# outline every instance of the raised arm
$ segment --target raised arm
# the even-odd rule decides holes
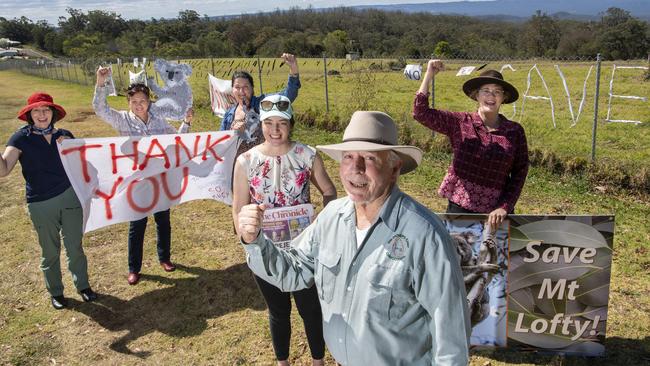
[[[12,171],[16,164],[20,156],[21,152],[19,149],[13,146],[7,146],[3,153],[0,157],[0,177],[4,177],[8,175]]]
[[[429,95],[428,88],[436,74],[445,69],[444,65],[441,60],[429,60],[427,64],[427,69],[415,97],[413,109],[413,118],[425,126],[437,132],[450,136],[458,130],[460,121],[464,115],[463,113],[452,112],[430,108],[428,99]]]
[[[107,102],[108,90],[107,86],[108,78],[111,76],[109,67],[102,67],[100,66],[96,73],[96,83],[93,101],[93,108],[96,115],[119,131],[121,131],[124,120],[120,112],[110,107]]]
[[[298,96],[298,91],[301,86],[299,78],[299,73],[297,57],[292,54],[287,53],[283,53],[281,57],[284,62],[289,66],[290,73],[288,79],[286,88],[278,93],[279,94],[286,96],[293,102]]]
[[[321,194],[323,198],[323,206],[325,206],[331,201],[337,199],[337,192],[335,187],[325,169],[323,161],[320,155],[316,154],[314,158],[312,169],[311,182],[314,184]]]
[[[426,71],[421,83],[419,90],[418,88],[418,93],[428,94],[428,88],[436,74],[445,69],[445,67],[442,61],[437,59],[433,59],[428,61]]]

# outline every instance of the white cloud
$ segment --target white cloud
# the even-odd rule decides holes
[[[0,16],[9,19],[25,16],[33,21],[45,19],[51,24],[56,25],[60,16],[67,16],[66,8],[82,9],[84,11],[99,9],[114,12],[121,15],[125,19],[174,18],[178,16],[179,11],[187,9],[195,10],[202,15],[214,16],[247,13],[255,13],[261,11],[271,11],[277,8],[286,9],[295,6],[305,8],[311,5],[316,8],[323,7],[358,5],[407,3],[437,2],[450,0],[320,0],[313,1],[299,0],[188,0],[181,1],[169,0],[140,0],[82,1],[56,0],[52,1],[32,0],[5,0],[0,3]]]

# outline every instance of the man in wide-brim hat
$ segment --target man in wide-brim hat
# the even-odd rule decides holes
[[[243,207],[239,214],[239,228],[250,268],[260,277],[284,291],[296,291],[316,284],[323,315],[324,335],[329,350],[338,363],[345,365],[384,365],[397,364],[420,365],[467,365],[470,329],[464,286],[455,250],[447,231],[436,215],[397,188],[398,177],[415,169],[421,161],[422,153],[417,147],[399,145],[396,125],[388,114],[372,111],[357,111],[353,115],[340,144],[316,146],[339,163],[339,173],[347,196],[329,203],[310,226],[291,242],[291,250],[287,252],[276,249],[272,242],[260,234],[264,205],[251,204]]]

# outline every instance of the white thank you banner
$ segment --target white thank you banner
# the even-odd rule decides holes
[[[197,199],[212,199],[231,204],[231,181],[233,165],[239,138],[230,131],[145,136],[78,139],[67,139],[62,142],[59,151],[64,168],[83,207],[85,233],[102,227],[122,222],[134,221],[184,202]]]

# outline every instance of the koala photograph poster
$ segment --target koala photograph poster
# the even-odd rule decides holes
[[[463,274],[472,327],[471,344],[475,346],[504,347],[515,350],[587,356],[601,356],[605,354],[605,341],[614,230],[614,215],[559,216],[551,215],[510,215],[495,232],[486,229],[487,215],[464,215],[440,214],[451,236]]]
[[[467,295],[472,327],[471,344],[478,346],[497,346],[506,347],[507,327],[506,285],[508,249],[508,221],[504,222],[493,234],[484,221],[473,219],[448,219],[444,221],[455,245],[461,267]]]

